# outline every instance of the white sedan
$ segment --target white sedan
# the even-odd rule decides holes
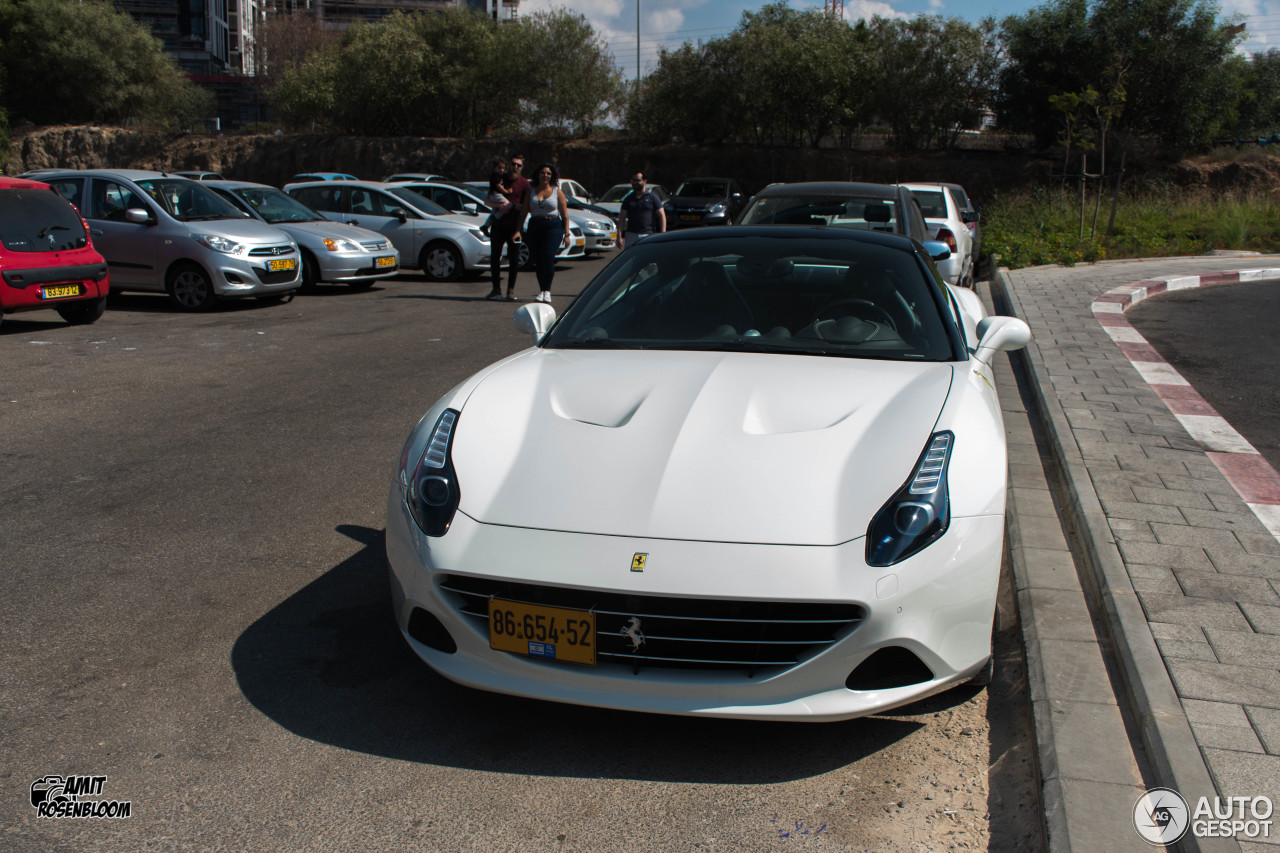
[[[938,263],[939,272],[949,284],[972,287],[974,274],[973,234],[964,218],[954,192],[948,185],[928,183],[909,183],[900,185],[912,192],[920,207],[926,223],[935,240],[947,244],[950,251],[950,257]]]
[[[1006,464],[1004,432],[990,364],[993,354],[1025,345],[1029,328],[1014,318],[986,317],[975,294],[945,285],[917,243],[895,235],[834,229],[760,226],[699,230],[654,236],[614,258],[558,321],[550,305],[525,304],[514,317],[537,344],[473,375],[428,409],[405,443],[389,493],[386,535],[395,618],[411,649],[446,678],[484,690],[599,707],[684,715],[814,721],[848,719],[901,706],[987,672],[1004,531]]]

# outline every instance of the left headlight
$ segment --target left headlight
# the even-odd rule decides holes
[[[478,229],[470,229],[470,234],[480,241],[485,243],[490,242],[489,237],[486,233]]]
[[[340,238],[324,238],[323,243],[327,250],[333,252],[359,252],[363,251],[362,247],[358,244],[352,241]]]
[[[724,213],[727,209],[727,205],[724,203],[715,203],[710,206],[709,211],[710,214],[719,214]]]
[[[607,231],[611,229],[608,223],[596,220],[587,220],[582,224],[587,228],[596,231]]]
[[[405,501],[417,525],[428,536],[442,536],[447,532],[459,504],[460,494],[451,458],[451,448],[459,411],[447,408],[439,417],[429,436],[424,449],[411,472],[408,467],[410,447],[408,443],[402,454],[400,476],[402,485],[405,489]]]
[[[231,255],[242,255],[246,253],[246,247],[239,243],[219,235],[205,234],[192,234],[195,240],[206,247],[219,252]]]
[[[879,511],[872,520],[867,533],[866,561],[869,565],[877,567],[891,566],[922,550],[941,536],[949,527],[950,515],[947,474],[954,436],[949,430],[934,434],[907,482]]]

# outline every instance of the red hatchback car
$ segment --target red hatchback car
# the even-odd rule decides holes
[[[94,322],[103,314],[109,289],[107,265],[102,256],[93,248],[86,224],[75,208],[46,183],[0,176],[0,319],[8,313],[46,308],[55,310],[70,324],[86,324]]]

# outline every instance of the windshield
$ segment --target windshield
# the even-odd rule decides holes
[[[29,189],[0,189],[0,240],[6,249],[16,252],[33,252],[66,251],[87,246],[87,239],[83,221],[68,201],[50,189],[33,188]]]
[[[897,220],[895,206],[889,198],[867,196],[828,196],[771,194],[758,197],[743,214],[740,224],[777,224],[826,225],[857,230],[868,230],[902,234],[902,226]]]
[[[544,342],[549,348],[616,348],[743,351],[886,359],[939,361],[960,359],[955,326],[945,318],[940,287],[921,259],[909,248],[854,238],[765,237],[757,234],[679,241],[644,241],[622,253],[587,288]]]
[[[711,181],[699,180],[697,181],[687,181],[681,184],[676,193],[677,196],[686,197],[723,197],[727,195],[727,185],[722,181]]]
[[[407,188],[401,187],[392,187],[390,192],[408,203],[421,212],[433,215],[449,215],[450,211],[428,198]]]
[[[623,184],[612,187],[604,193],[604,195],[598,200],[601,202],[620,202],[631,190],[630,185]]]
[[[141,180],[136,183],[168,213],[176,219],[183,222],[209,220],[246,218],[247,214],[237,210],[228,202],[220,198],[208,188],[187,179],[175,178]]]
[[[323,218],[316,212],[298,200],[275,188],[241,188],[232,191],[245,203],[259,214],[267,223],[282,223],[316,221]]]

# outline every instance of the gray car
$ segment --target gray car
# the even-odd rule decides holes
[[[754,196],[738,220],[743,225],[779,224],[817,225],[900,234],[922,243],[933,240],[932,231],[927,225],[919,206],[910,190],[900,186],[867,183],[832,182],[783,183],[771,184]]]
[[[254,297],[278,302],[291,295],[302,285],[300,251],[291,237],[281,230],[245,215],[203,184],[162,172],[135,170],[66,170],[41,177],[75,205],[89,223],[94,244],[107,261],[113,290],[167,292],[177,307],[192,311],[208,309],[222,298]]]
[[[386,236],[364,228],[332,221],[277,188],[255,183],[228,181],[206,181],[206,185],[243,211],[262,221],[280,228],[296,241],[301,250],[303,289],[308,291],[320,281],[345,284],[353,288],[370,287],[378,280],[396,275],[399,265],[399,253]]]
[[[332,220],[360,226],[384,234],[399,251],[402,266],[419,269],[430,279],[436,281],[459,281],[469,271],[488,270],[491,247],[488,235],[481,230],[482,221],[478,217],[455,215],[426,198],[406,188],[404,184],[361,181],[329,182],[286,184],[285,192]]]

